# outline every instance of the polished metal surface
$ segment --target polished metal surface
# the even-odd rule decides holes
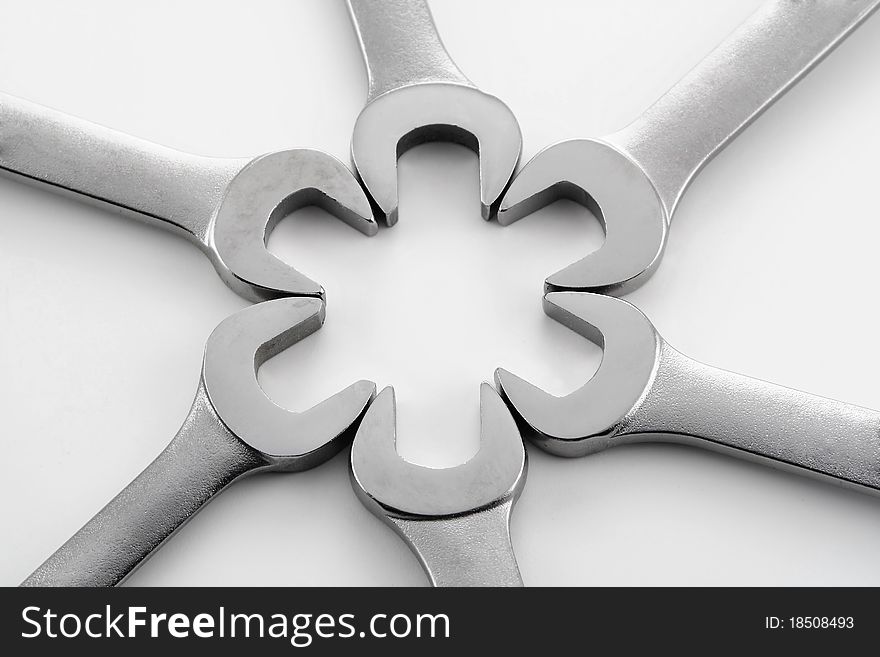
[[[481,214],[488,219],[513,174],[521,152],[522,138],[518,122],[508,107],[497,98],[481,91],[458,69],[443,45],[426,2],[422,0],[346,0],[365,59],[369,83],[367,103],[356,121],[352,139],[352,157],[354,165],[368,192],[382,212],[388,225],[396,224],[398,212],[397,158],[409,148],[430,141],[452,141],[477,151],[480,161]]]
[[[374,235],[379,230],[364,192],[348,168],[333,156],[311,149],[294,149],[247,159],[223,159],[190,155],[84,121],[13,96],[0,93],[0,172],[25,181],[44,184],[56,190],[170,229],[195,242],[211,260],[226,285],[248,300],[257,301],[289,295],[323,297],[322,287],[270,253],[266,246],[267,235],[284,216],[305,205],[318,205],[366,235]]]
[[[235,480],[254,473],[274,471],[297,472],[317,466],[340,451],[351,438],[351,432],[375,394],[375,383],[361,380],[305,412],[292,412],[276,405],[260,390],[256,371],[262,363],[320,328],[324,319],[324,302],[313,298],[282,298],[250,306],[223,321],[213,332],[207,342],[200,381],[192,409],[172,442],[142,473],[23,582],[22,586],[112,586],[121,583],[199,510]]]
[[[577,292],[547,293],[544,304],[547,314],[603,348],[603,360],[597,373],[581,387],[566,396],[555,397],[503,369],[496,370],[496,383],[503,396],[535,434],[531,438],[546,451],[562,456],[583,456],[620,444],[636,442],[678,442],[710,448],[804,474],[815,475],[843,485],[874,493],[880,492],[880,412],[824,398],[704,365],[687,357],[669,346],[637,307],[613,297]]]
[[[368,71],[368,96],[353,129],[350,155],[358,178],[341,162],[320,150],[292,149],[249,158],[211,158],[182,153],[0,93],[0,172],[172,230],[200,246],[231,290],[256,304],[225,319],[208,337],[194,403],[176,436],[152,463],[23,582],[22,586],[115,586],[127,578],[208,502],[238,479],[260,472],[298,472],[320,465],[343,449],[357,429],[350,455],[351,482],[359,501],[404,539],[434,586],[523,586],[510,535],[510,516],[525,484],[529,464],[516,419],[539,447],[553,454],[574,458],[631,442],[669,442],[700,446],[872,493],[880,493],[880,413],[703,365],[670,347],[638,308],[618,298],[645,283],[661,261],[673,214],[689,185],[708,162],[880,7],[880,0],[770,0],[629,126],[601,138],[564,140],[539,152],[511,182],[523,147],[520,126],[507,104],[477,88],[457,67],[442,43],[426,0],[346,0]],[[468,462],[441,470],[406,462],[396,450],[396,403],[393,389],[360,380],[304,413],[277,407],[260,388],[256,371],[267,360],[321,328],[325,318],[324,288],[267,251],[267,236],[284,216],[306,205],[318,205],[367,236],[378,233],[373,205],[390,227],[398,220],[397,160],[406,150],[429,141],[452,141],[474,150],[479,155],[481,215],[507,225],[558,199],[571,198],[589,208],[605,226],[602,248],[546,279],[545,313],[604,349],[602,364],[593,377],[571,394],[555,397],[502,368],[480,390],[481,448]]]
[[[670,220],[682,195],[699,171],[749,124],[796,83],[880,6],[880,0],[774,0],[767,2],[700,63],[625,129],[598,139],[574,139],[552,145],[537,154],[514,179],[499,206],[498,221],[505,226],[558,199],[567,197],[588,207],[604,225],[606,242],[596,251],[547,278],[547,290],[576,290],[622,295],[640,286],[653,273],[662,257]]]
[[[396,404],[393,388],[385,388],[371,405],[359,427],[352,446],[351,477],[354,489],[362,503],[400,535],[416,555],[434,586],[522,586],[510,537],[509,524],[512,509],[524,486],[527,470],[527,457],[518,429],[503,401],[488,383],[483,383],[480,390],[481,428],[481,445],[477,454],[465,463],[451,468],[437,469],[417,465],[403,460],[396,451]]]

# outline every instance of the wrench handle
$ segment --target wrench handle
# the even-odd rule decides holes
[[[843,485],[880,493],[880,412],[813,395],[705,365],[685,356],[664,344],[654,383],[626,429],[626,434],[643,433],[663,434],[659,438],[714,448],[799,473],[827,477]]]
[[[259,455],[231,434],[216,415],[201,385],[191,411],[177,435],[159,456],[121,492],[23,582],[21,586],[53,586],[106,587],[118,585],[209,501],[233,481],[266,465]]]
[[[670,217],[689,183],[702,168],[746,127],[836,47],[880,5],[880,0],[772,0],[761,7],[712,52],[631,124],[606,139],[626,152],[642,167],[653,181]]]
[[[187,154],[112,130],[7,94],[0,94],[0,172],[30,182],[46,184],[56,191],[79,195],[82,199],[179,231],[206,247],[210,221],[228,184],[249,160],[208,158]]]
[[[409,85],[426,82],[451,82],[472,85],[455,64],[446,50],[438,33],[426,0],[346,0],[351,17],[358,37],[368,73],[368,102],[386,92]]]
[[[404,539],[416,555],[434,587],[487,587],[491,586],[522,587],[523,583],[512,546],[509,529],[509,522],[513,502],[509,500],[497,506],[461,516],[437,519],[405,519],[390,517],[385,518]]]

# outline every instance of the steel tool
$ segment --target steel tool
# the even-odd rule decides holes
[[[488,219],[512,176],[520,155],[522,138],[518,123],[509,108],[497,98],[481,91],[458,69],[446,50],[435,27],[429,7],[424,0],[346,0],[358,36],[368,72],[369,86],[367,101],[356,122],[352,139],[352,158],[356,171],[390,227],[397,222],[398,212],[397,158],[410,148],[429,141],[451,141],[470,148],[479,154],[482,215]]]
[[[324,297],[323,287],[268,252],[266,238],[281,218],[306,205],[319,206],[368,236],[378,231],[368,200],[350,170],[333,156],[311,149],[292,149],[251,158],[224,159],[187,154],[121,133],[6,94],[0,94],[0,172],[27,181],[46,184],[54,189],[167,228],[195,242],[208,255],[224,282],[241,296],[253,302],[286,295]]]
[[[251,474],[274,471],[297,472],[317,466],[341,451],[375,393],[375,383],[361,380],[301,414],[277,407],[260,389],[256,372],[262,363],[322,327],[325,310],[323,300],[312,298],[282,298],[251,306],[227,318],[213,331],[206,344],[200,380],[193,406],[177,435],[153,463],[23,582],[23,586],[113,586],[122,582],[198,511],[234,481]]]
[[[500,204],[498,220],[504,226],[560,198],[569,198],[586,206],[604,224],[605,242],[598,250],[547,278],[547,290],[578,290],[623,295],[640,286],[654,272],[662,256],[671,218],[683,194],[698,172],[749,124],[817,64],[880,5],[880,0],[776,0],[766,3],[660,99],[625,129],[598,139],[574,139],[555,144],[538,153],[514,179]]]
[[[399,534],[415,554],[434,586],[523,586],[511,542],[509,525],[512,509],[522,490],[527,472],[526,452],[514,420],[495,390],[487,382],[481,385],[481,446],[477,454],[465,463],[451,468],[437,469],[416,465],[403,460],[396,451],[396,404],[393,388],[386,387],[371,405],[358,429],[351,451],[351,477],[354,490],[364,505]]]
[[[704,365],[687,357],[668,345],[638,308],[621,299],[589,293],[559,292],[545,295],[545,313],[603,348],[603,358],[598,372],[587,383],[570,394],[556,398],[503,369],[496,370],[496,382],[503,396],[532,430],[534,442],[546,451],[562,456],[583,456],[620,444],[639,442],[677,442],[709,448],[799,473],[813,475],[868,492],[880,493],[880,412],[824,398]]]

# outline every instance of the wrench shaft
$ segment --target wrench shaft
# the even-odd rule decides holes
[[[259,454],[229,433],[214,411],[201,385],[192,409],[177,435],[161,454],[133,481],[23,582],[22,586],[82,586],[105,587],[120,584],[159,547],[209,501],[230,483],[266,465]]]
[[[428,4],[423,0],[346,0],[359,39],[369,78],[368,102],[387,91],[422,82],[453,82],[472,85],[454,63],[445,48],[435,26]]]
[[[662,440],[692,443],[726,451],[732,450],[735,455],[759,460],[776,467],[832,478],[835,482],[880,493],[880,412],[813,395],[695,362],[664,344],[654,383],[625,426],[623,434],[661,434]]]
[[[519,587],[523,585],[510,538],[509,523],[513,501],[507,501],[497,506],[458,517],[422,519],[401,519],[391,517],[387,519],[414,551],[433,586],[442,587],[504,586]]]
[[[211,218],[228,184],[249,160],[210,158],[187,154],[121,133],[6,94],[0,94],[0,172],[31,182],[44,184],[59,192],[77,195],[82,199],[177,231],[205,246]]]
[[[699,64],[629,126],[606,139],[631,155],[652,179],[670,217],[681,196],[694,176],[737,135],[826,56],[880,5],[880,0],[773,0],[766,3]]]

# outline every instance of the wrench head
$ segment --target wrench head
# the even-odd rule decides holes
[[[366,104],[356,121],[351,146],[353,164],[365,187],[390,227],[398,221],[398,204],[397,160],[405,152],[416,145],[433,141],[448,141],[463,145],[477,152],[480,162],[480,187],[482,216],[488,219],[513,174],[521,153],[522,137],[518,122],[509,108],[497,98],[469,85],[449,82],[426,82],[398,88],[380,95]]]
[[[589,381],[572,393],[558,397],[550,394],[504,369],[497,369],[495,375],[496,385],[504,398],[522,420],[535,434],[528,437],[545,451],[562,456],[582,456],[607,448],[614,437],[624,429],[631,414],[640,404],[653,382],[662,346],[662,339],[648,319],[634,306],[620,299],[597,294],[573,292],[557,292],[544,295],[544,309],[549,316],[603,348],[603,356],[598,370]]]
[[[524,484],[527,470],[526,452],[515,422],[502,400],[489,383],[482,383],[480,392],[481,430],[481,445],[477,454],[465,463],[450,468],[438,469],[418,465],[405,461],[396,451],[396,403],[393,388],[387,387],[377,396],[361,423],[352,446],[351,459],[351,478],[354,489],[365,506],[378,516],[411,519],[455,516],[494,506],[518,498]]]
[[[602,224],[605,232],[605,241],[599,249],[547,278],[545,286],[548,291],[571,290],[601,293],[618,296],[634,290],[647,280],[656,268],[663,254],[669,222],[668,213],[648,176],[632,159],[606,142],[588,139],[574,139],[552,145],[535,155],[514,179],[501,201],[498,212],[498,223],[507,225],[562,198],[573,200],[590,210]]]
[[[375,394],[376,386],[372,381],[359,381],[304,412],[295,412],[279,407],[265,395],[257,380],[257,370],[264,362],[321,328],[326,314],[322,299],[288,297],[265,302],[245,308],[221,322],[208,339],[203,360],[202,383],[214,410],[229,430],[243,442],[262,456],[271,469],[289,471],[305,470],[324,462],[342,449]]]
[[[351,171],[339,160],[323,152],[309,149],[295,149],[260,156],[249,162],[231,181],[213,218],[208,237],[208,246],[216,268],[228,286],[246,299],[258,301],[286,296],[323,297],[325,292],[320,285],[270,253],[266,244],[268,236],[280,220],[297,209],[311,205],[318,206],[369,237],[379,231],[368,199]]]

